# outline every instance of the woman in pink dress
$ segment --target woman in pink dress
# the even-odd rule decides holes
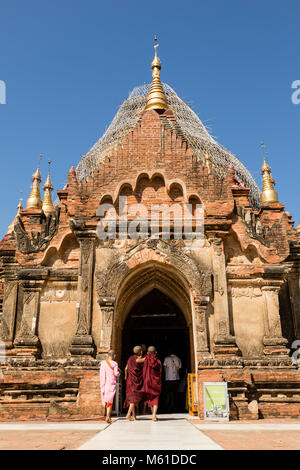
[[[115,351],[111,350],[108,354],[108,360],[101,360],[100,371],[100,381],[101,397],[103,405],[106,406],[106,422],[110,424],[111,422],[111,418],[112,406],[114,398],[116,391],[116,377],[120,376],[120,371],[117,362],[114,361],[116,355]]]

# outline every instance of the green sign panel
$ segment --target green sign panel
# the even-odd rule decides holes
[[[227,382],[203,382],[204,394],[205,420],[224,421],[229,421],[229,404],[227,386]]]

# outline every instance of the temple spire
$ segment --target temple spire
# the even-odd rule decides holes
[[[145,108],[146,110],[153,109],[168,109],[167,99],[161,83],[160,77],[161,63],[157,55],[157,48],[160,44],[156,44],[157,40],[156,36],[154,37],[155,43],[154,47],[155,51],[155,55],[154,59],[152,63],[152,81],[149,93],[148,94]]]
[[[9,226],[8,229],[7,234],[11,234],[13,232],[15,223],[16,223],[18,215],[19,217],[22,209],[23,209],[22,202],[22,198],[20,198],[17,208],[18,209],[17,213],[12,222]]]
[[[33,184],[32,185],[32,189],[29,197],[27,201],[26,209],[41,209],[42,207],[42,202],[40,192],[39,185],[41,181],[41,177],[39,169],[40,167],[40,162],[35,173],[33,174],[32,179]],[[40,154],[40,160],[41,161],[42,157]]]
[[[47,215],[52,213],[56,211],[53,205],[51,195],[51,191],[53,190],[53,186],[50,177],[50,167],[51,161],[52,160],[48,159],[48,163],[49,167],[48,174],[47,178],[43,187],[44,191],[44,196],[42,208],[43,212]]]
[[[267,151],[264,156],[264,161],[262,167],[261,172],[263,176],[263,186],[261,196],[261,203],[264,204],[272,202],[278,202],[278,195],[276,191],[274,189],[275,182],[271,174],[271,169],[269,165],[268,165],[266,161]],[[264,144],[262,143],[261,145],[263,150],[264,148]]]

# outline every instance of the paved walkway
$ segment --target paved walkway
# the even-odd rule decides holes
[[[103,431],[97,434],[91,439],[79,447],[79,450],[173,450],[220,450],[223,448],[195,427],[192,423],[187,420],[188,415],[176,415],[163,415],[156,423],[152,421],[150,416],[140,416],[135,422],[129,422],[124,417],[117,420]]]
[[[0,432],[0,451],[3,450],[76,450],[80,445],[84,443],[95,435],[95,431],[74,431],[70,430],[66,431],[55,430],[49,431],[46,430],[42,431],[34,431],[30,430],[24,431],[13,431],[9,430]]]
[[[201,431],[223,431],[221,432],[234,431],[238,432],[243,431],[300,431],[300,423],[264,423],[262,420],[261,422],[245,423],[240,422],[214,423],[213,422],[200,424],[194,423],[194,426],[198,428]]]
[[[39,422],[26,421],[22,422],[0,422],[0,450],[74,450],[100,432],[106,428],[107,424],[103,421],[95,421],[91,422],[87,421],[67,422]]]
[[[85,422],[69,422],[58,422],[52,423],[46,422],[32,423],[34,422],[14,423],[0,423],[0,431],[63,431],[103,431],[108,425],[105,421],[101,422],[95,422],[91,423]]]
[[[182,415],[160,415],[160,420],[156,423],[152,422],[150,416],[139,416],[137,422],[129,422],[122,418],[115,420],[110,427],[103,420],[63,421],[50,422],[44,421],[0,422],[0,450],[8,449],[33,450],[51,449],[55,450],[84,449],[121,450],[147,449],[172,450],[234,449],[265,450],[281,449],[300,450],[300,420],[283,419],[277,420],[235,421],[225,423],[207,422],[201,421],[196,417],[180,414]]]
[[[206,422],[201,423],[196,419],[194,422],[195,427],[219,444],[226,450],[300,450],[300,422],[293,420],[263,420],[248,422],[239,421],[222,423]]]

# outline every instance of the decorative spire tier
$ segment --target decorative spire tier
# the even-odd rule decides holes
[[[44,196],[42,208],[43,212],[47,215],[52,213],[56,211],[53,205],[51,195],[51,191],[53,190],[53,186],[50,177],[50,165],[51,161],[49,158],[48,162],[49,166],[48,176],[43,187],[44,191]]]
[[[160,77],[161,63],[157,55],[157,48],[160,44],[155,44],[154,47],[155,51],[155,55],[154,59],[152,63],[152,81],[149,93],[147,97],[146,105],[144,110],[157,109],[164,109],[162,110],[168,109],[167,99],[161,83]],[[157,39],[155,36],[155,42]]]
[[[265,144],[262,141],[261,146],[263,153],[264,161],[262,167],[261,172],[263,176],[263,186],[261,196],[261,203],[262,205],[273,202],[278,202],[278,195],[276,191],[274,189],[275,182],[271,174],[271,169],[269,165],[267,164],[266,160],[267,152],[264,153]]]
[[[33,174],[32,179],[33,184],[32,185],[32,189],[29,197],[27,201],[26,209],[41,209],[42,207],[42,202],[41,198],[39,185],[41,181],[41,175],[39,170],[40,164],[39,164],[37,169],[35,173]],[[40,155],[40,161],[42,157]]]

